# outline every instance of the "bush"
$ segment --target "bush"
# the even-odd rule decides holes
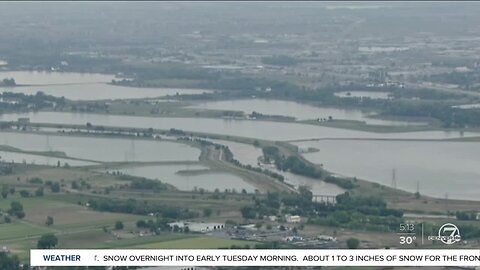
[[[119,221],[118,220],[115,224],[115,229],[117,230],[121,230],[125,227],[124,226],[123,222]]]
[[[40,249],[49,249],[54,247],[57,246],[58,242],[58,238],[53,234],[45,234],[38,240],[37,247]]]
[[[360,241],[358,239],[354,238],[349,238],[348,240],[347,238],[346,244],[347,242],[347,247],[350,249],[357,249],[359,247]]]

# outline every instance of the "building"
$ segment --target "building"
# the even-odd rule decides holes
[[[29,124],[30,122],[30,118],[29,118],[21,117],[23,118],[18,118],[17,120],[19,124]]]
[[[299,146],[298,147],[298,152],[301,153],[308,153],[310,150],[311,149],[307,146],[303,146],[301,145]]]
[[[300,223],[301,221],[301,217],[297,215],[292,215],[294,216],[288,215],[286,215],[285,218],[287,223]]]
[[[315,238],[319,239],[317,240],[332,242],[336,241],[336,238],[332,236],[326,235],[319,235]]]
[[[176,226],[181,229],[183,229],[187,226],[190,232],[195,232],[204,233],[213,231],[217,230],[221,230],[225,228],[225,224],[223,223],[206,223],[192,222],[188,222],[178,221],[180,222],[176,222],[170,223],[168,224],[171,229],[172,229]]]

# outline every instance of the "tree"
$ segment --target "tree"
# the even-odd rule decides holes
[[[18,270],[20,269],[20,265],[19,258],[15,255],[11,257],[5,252],[0,252],[0,269],[5,270]]]
[[[246,207],[241,208],[241,213],[244,218],[248,219],[252,219],[256,218],[256,213],[255,209],[249,206],[244,206]]]
[[[211,208],[207,208],[203,210],[203,213],[204,217],[210,217],[212,214],[213,210]]]
[[[52,183],[50,187],[52,192],[56,193],[60,192],[60,184],[57,182],[53,182],[55,183]]]
[[[347,247],[350,249],[357,249],[359,247],[360,241],[358,239],[354,238],[349,238],[348,240],[347,238],[346,244],[347,242]]]
[[[144,220],[138,220],[136,223],[137,228],[146,228],[147,226],[147,222]]]
[[[6,78],[4,79],[3,80],[3,85],[6,86],[16,86],[16,82],[14,78],[9,78],[11,79]]]
[[[10,203],[10,208],[7,212],[11,215],[15,216],[20,219],[21,219],[26,216],[25,215],[23,208],[23,205],[20,203],[15,201]]]
[[[123,222],[119,221],[118,220],[115,224],[115,229],[117,230],[121,230],[125,227],[124,226]]]
[[[53,217],[49,216],[47,216],[47,219],[45,224],[48,226],[50,226],[54,224],[54,220]]]
[[[35,192],[35,196],[40,197],[44,195],[44,191],[43,187],[39,187]]]
[[[37,247],[40,249],[49,249],[54,247],[57,246],[58,243],[58,239],[55,235],[50,233],[51,234],[47,234],[40,236],[42,237],[38,240]]]
[[[1,194],[4,199],[5,199],[7,198],[9,193],[8,186],[4,185],[3,185]]]
[[[76,181],[72,181],[74,182],[71,182],[71,188],[74,189],[79,189],[79,186],[77,182]]]
[[[21,197],[30,197],[30,193],[26,190],[22,190],[18,193],[20,193]]]

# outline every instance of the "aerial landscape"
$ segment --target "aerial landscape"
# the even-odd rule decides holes
[[[442,224],[453,222],[460,228],[462,240],[449,248],[480,249],[480,5],[475,2],[207,2],[0,2],[0,270],[29,269],[30,249],[165,249],[170,248],[211,249],[352,249],[445,248],[439,241],[423,239],[424,235],[434,235]],[[415,224],[414,233],[421,236],[406,245],[397,236],[402,224]]]

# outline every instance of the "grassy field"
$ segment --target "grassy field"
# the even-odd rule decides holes
[[[19,238],[27,238],[33,236],[37,236],[46,233],[51,232],[52,230],[28,224],[15,222],[13,223],[0,224],[0,243],[5,240]]]
[[[78,228],[98,227],[105,225],[113,225],[115,221],[119,220],[124,221],[128,221],[137,220],[139,216],[123,214],[100,212],[87,209],[86,207],[71,203],[62,201],[60,196],[60,200],[58,200],[56,195],[49,195],[51,196],[23,198],[12,198],[0,201],[0,209],[6,210],[9,208],[12,201],[18,201],[23,205],[26,215],[23,221],[40,226],[45,226],[45,222],[48,215],[54,218],[54,224],[50,228],[60,230]]]
[[[208,249],[223,248],[227,248],[233,245],[241,246],[252,245],[256,242],[237,240],[233,240],[220,238],[208,237],[201,236],[192,238],[175,240],[169,241],[165,241],[154,243],[145,244],[134,246],[131,248],[150,249]]]

